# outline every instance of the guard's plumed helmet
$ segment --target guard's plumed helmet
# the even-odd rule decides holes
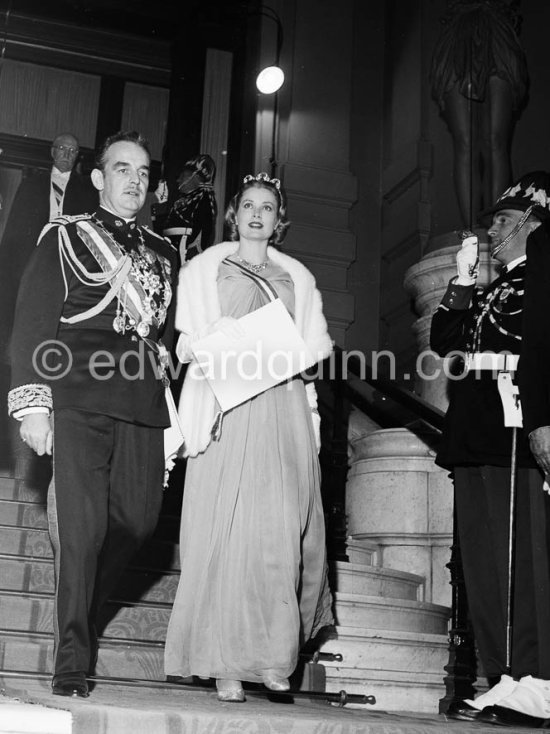
[[[483,211],[480,216],[486,217],[504,209],[513,209],[526,212],[532,206],[532,214],[542,220],[550,219],[550,173],[546,171],[535,171],[523,175],[515,184],[507,189],[497,200],[493,206]]]

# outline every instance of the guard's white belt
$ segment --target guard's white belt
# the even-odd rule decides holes
[[[186,227],[171,227],[163,230],[163,235],[167,236],[176,235],[188,235],[192,233],[192,228]]]
[[[513,354],[502,354],[486,352],[480,353],[472,353],[467,355],[466,364],[468,370],[514,371],[517,370],[519,355]]]

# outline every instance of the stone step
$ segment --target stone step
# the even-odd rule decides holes
[[[54,591],[54,572],[53,559],[28,559],[17,556],[0,555],[0,588],[5,590],[27,592],[38,592],[52,595]],[[155,571],[134,566],[130,566],[125,572],[118,586],[116,594],[118,599],[130,602],[137,602],[141,599],[152,602],[172,603],[175,596],[180,573]]]
[[[2,524],[0,527],[0,554],[7,554],[15,556],[23,556],[32,558],[36,557],[41,558],[53,558],[52,549],[47,529],[21,528]]]
[[[338,653],[342,655],[347,666],[362,667],[368,662],[369,667],[395,669],[418,669],[435,672],[440,669],[441,656],[446,657],[448,641],[446,636],[415,632],[413,633],[376,629],[368,629],[338,626],[338,639],[326,641],[321,648],[321,652]],[[53,565],[45,561],[33,561],[34,573],[24,572],[23,577],[28,580],[26,588],[20,589],[21,584],[9,582],[24,564],[15,559],[0,559],[0,571],[8,571],[0,575],[4,589],[40,592],[46,597],[53,592]],[[145,601],[166,603],[173,599],[179,576],[175,574],[163,576],[154,581],[149,573],[131,569],[121,583],[120,598],[126,600],[131,599],[136,587],[143,583],[142,575],[152,584],[142,597]]]
[[[54,587],[54,566],[52,558],[36,558],[30,559],[16,555],[1,554],[0,559],[0,586],[2,590],[28,592],[39,592],[53,595]]]
[[[160,641],[165,639],[171,605],[159,602],[141,602],[137,604],[123,604],[109,601],[104,610],[105,617],[110,619],[103,632],[105,636],[119,639],[149,641]],[[51,633],[53,629],[53,595],[36,592],[21,592],[0,591],[0,607],[2,611],[2,626],[4,630]]]
[[[164,639],[157,642],[139,642],[132,640],[115,640],[103,637],[100,640],[100,646],[96,671],[97,676],[132,678],[151,680],[164,680],[163,658],[164,652]],[[52,634],[38,633],[4,632],[2,645],[0,649],[0,668],[5,670],[30,671],[41,673],[51,673],[54,643]]]
[[[40,503],[9,499],[0,499],[0,524],[10,526],[15,526],[24,528],[47,529],[47,521],[46,506]]]
[[[376,705],[348,704],[347,708],[363,709],[374,712],[404,712],[438,714],[439,700],[445,696],[445,687],[443,681],[444,670],[436,675],[417,671],[407,671],[397,672],[375,669],[358,669],[342,667],[336,668],[331,664],[326,664],[326,691],[337,692],[343,689],[348,693],[364,695],[375,695]],[[433,731],[448,732],[448,725],[442,721],[440,726],[435,722]],[[411,733],[421,732],[425,734],[433,729],[429,728],[413,729]],[[379,731],[400,731],[393,728],[387,730],[384,728]]]
[[[331,588],[338,592],[371,596],[381,596],[389,598],[396,598],[420,601],[424,599],[424,581],[423,577],[410,573],[363,564],[339,561],[330,565],[331,571]]]
[[[25,502],[36,502],[44,505],[46,501],[48,478],[42,470],[34,475],[27,476],[26,478],[11,475],[4,469],[0,469],[0,499],[11,500],[21,500]],[[180,483],[176,481],[174,488],[170,487],[164,491],[163,506],[171,513],[179,517],[183,494],[183,479]],[[177,479],[172,470],[171,478]]]
[[[131,640],[119,640],[101,636],[95,676],[100,677],[125,678],[130,679],[164,681],[164,640],[146,642]],[[53,635],[41,633],[4,632],[0,653],[0,670],[27,671],[40,674],[46,673],[51,674],[53,666]],[[324,690],[325,670],[321,664],[313,665],[303,661],[295,672],[293,683],[296,688],[304,688],[308,690]],[[313,674],[318,685],[321,672],[323,685],[320,689],[311,684]]]
[[[335,611],[338,625],[350,627],[405,631],[438,634],[446,634],[450,612],[447,607],[425,602],[397,599],[387,599],[381,597],[335,592]]]
[[[410,574],[358,565],[336,563],[337,590],[344,593],[361,593],[365,595],[414,600],[418,600],[419,584],[418,578]],[[13,591],[54,593],[54,573],[52,558],[28,558],[15,555],[2,554],[0,558],[0,588]],[[158,601],[172,603],[175,595],[179,576],[177,571],[158,571],[131,565],[123,576],[117,590],[117,599],[136,602],[141,598],[146,601]]]
[[[338,592],[372,596],[381,596],[413,600],[423,600],[423,581],[421,577],[409,573],[369,566],[342,562],[337,562],[333,568],[334,586]],[[52,558],[52,551],[47,529],[41,528],[20,527],[5,524],[0,526],[0,558],[4,555],[25,557],[27,559]],[[141,549],[134,560],[133,565],[155,569],[165,569],[172,572],[179,570],[179,546],[175,543],[154,538]],[[19,573],[31,573],[31,578],[37,573],[41,578],[42,568],[29,566]],[[33,514],[34,504],[15,504],[9,506],[25,508],[20,512]],[[14,509],[14,515],[20,515],[19,510]],[[157,534],[162,534],[162,526]]]
[[[375,542],[364,539],[359,539],[349,536],[347,540],[346,547],[347,555],[351,563],[363,564],[379,566],[381,554],[379,545]]]
[[[350,627],[359,627],[386,630],[395,630],[424,633],[445,634],[448,612],[446,608],[422,602],[343,594],[336,593],[336,613],[339,625]],[[105,636],[121,639],[164,640],[172,604],[157,601],[153,602],[141,601],[137,603],[111,601],[106,605],[105,616],[109,621],[104,631]],[[0,603],[2,611],[2,625],[4,629],[37,632],[48,632],[52,630],[53,599],[51,593],[0,591]]]
[[[39,488],[34,484],[16,477],[0,476],[0,499],[15,500],[19,500],[36,503],[44,505],[46,500],[46,491],[43,487]]]
[[[336,638],[328,640],[321,645],[320,651],[325,653],[340,654],[343,659],[341,665],[350,668],[401,671],[411,670],[443,675],[443,665],[448,662],[448,635],[413,632],[403,632],[392,630],[368,629],[338,626]],[[339,663],[331,663],[331,667],[340,667]]]
[[[54,558],[47,529],[23,528],[0,524],[0,555],[23,556],[29,558]],[[179,570],[179,545],[169,540],[163,540],[155,538],[145,544],[135,557],[133,564],[154,569]]]
[[[0,525],[24,528],[47,529],[47,520],[46,507],[42,503],[8,499],[0,499]],[[159,519],[155,535],[163,539],[177,540],[179,535],[180,517],[176,515],[162,513]]]
[[[343,655],[342,662],[326,662],[327,690],[336,692],[344,688],[350,693],[372,694],[377,697],[376,710],[437,712],[438,702],[444,695],[444,666],[448,660],[447,626],[449,611],[446,607],[424,602],[424,580],[421,576],[380,567],[380,549],[375,542],[349,537],[348,542],[348,563],[338,562],[332,567],[338,637],[325,643],[320,650]],[[28,482],[10,477],[0,477],[0,595],[1,620],[0,669],[50,673],[53,647],[52,626],[54,577],[51,548],[46,527],[45,493]],[[163,681],[163,646],[171,607],[179,577],[179,548],[177,544],[179,492],[164,497],[163,509],[169,513],[162,517],[154,539],[144,546],[124,576],[117,590],[117,599],[106,607],[110,618],[100,644],[98,675]]]

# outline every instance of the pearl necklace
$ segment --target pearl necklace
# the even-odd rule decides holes
[[[235,256],[239,262],[243,265],[248,269],[256,274],[258,274],[264,270],[265,270],[269,263],[269,259],[261,263],[257,264],[253,264],[236,254]]]

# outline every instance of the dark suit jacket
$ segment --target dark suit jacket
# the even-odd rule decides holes
[[[536,428],[550,425],[550,222],[544,222],[529,237],[527,243],[527,262],[525,288],[523,322],[523,337],[518,375],[523,414],[524,431],[527,435]]]
[[[5,360],[7,347],[13,323],[15,305],[19,284],[26,265],[36,245],[40,232],[49,219],[50,185],[51,171],[38,171],[23,180],[16,193],[0,245],[0,360]],[[71,215],[94,212],[98,205],[98,192],[93,186],[89,176],[83,176],[73,170],[67,184],[63,201],[63,213]]]

